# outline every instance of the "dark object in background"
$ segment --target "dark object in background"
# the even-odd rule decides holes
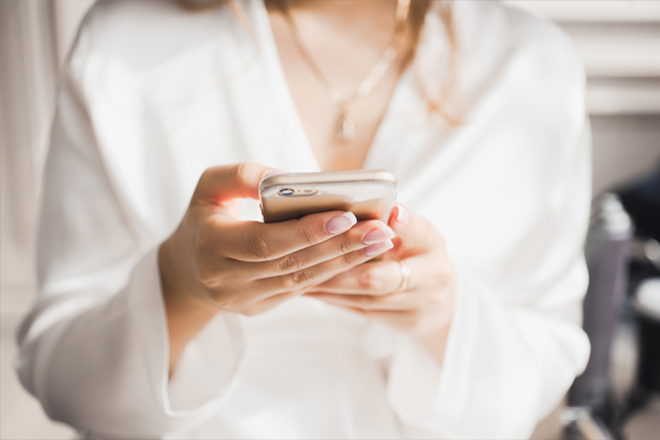
[[[583,326],[591,342],[591,354],[585,372],[575,380],[569,395],[569,406],[588,407],[598,412],[606,406],[608,395],[608,370],[611,345],[620,307],[625,295],[627,276],[626,264],[628,255],[628,247],[633,230],[631,220],[615,194],[605,193],[594,202],[591,221],[585,249],[590,280],[588,289],[584,302],[584,319]]]
[[[624,207],[633,219],[638,235],[640,235],[652,238],[660,242],[660,164],[652,173],[633,183],[617,191]]]
[[[628,424],[638,412],[644,413],[645,409],[656,396],[660,396],[660,277],[646,279],[638,284],[632,301],[629,301],[627,318],[634,319],[637,338],[637,348],[636,353],[638,358],[635,382],[627,394],[625,401],[619,410],[613,425],[613,431],[619,434],[618,439],[625,439],[622,434]]]
[[[638,384],[650,391],[660,393],[660,278],[654,278],[646,281],[641,284],[637,292],[635,300],[635,307],[638,324],[639,361],[638,364]]]
[[[631,247],[629,296],[633,296],[641,282],[648,278],[660,277],[660,163],[656,170],[636,181],[628,184],[617,191],[626,210],[631,216],[635,225],[636,233]]]
[[[631,266],[631,276],[634,281],[633,291],[636,297],[634,301],[635,316],[638,328],[639,358],[637,384],[651,392],[660,392],[660,311],[657,304],[657,297],[660,269],[660,163],[653,172],[637,181],[626,186],[618,192],[624,206],[633,218],[637,231],[636,241],[642,244],[637,246],[641,250],[633,253],[638,263],[637,268]],[[646,277],[655,277],[651,281]]]
[[[637,352],[638,358],[635,382],[629,391],[626,400],[615,412],[615,417],[609,423],[618,438],[623,438],[624,427],[636,412],[643,410],[653,396],[660,391],[660,316],[649,312],[648,308],[640,307],[639,297],[644,285],[653,279],[660,279],[660,163],[654,171],[638,180],[624,186],[616,192],[620,195],[622,203],[633,219],[636,229],[635,237],[632,242],[629,266],[629,282],[628,299],[621,318],[621,325],[632,325],[637,335]]]

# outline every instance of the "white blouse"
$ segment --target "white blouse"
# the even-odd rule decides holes
[[[589,132],[583,103],[584,73],[568,39],[552,25],[495,2],[455,2],[453,6],[459,51],[458,80],[445,106],[465,121],[454,129],[439,116],[428,113],[415,73],[445,76],[448,45],[438,12],[429,10],[416,60],[400,79],[368,155],[365,168],[392,170],[400,179],[399,201],[431,221],[445,237],[458,274],[457,298],[445,359],[442,366],[414,339],[312,298],[296,298],[253,318],[222,312],[187,346],[173,379],[168,383],[168,339],[157,264],[157,247],[179,224],[202,170],[215,165],[251,161],[294,172],[319,170],[286,84],[263,2],[240,2],[256,33],[252,36],[226,6],[191,13],[175,2],[100,1],[86,17],[63,79],[47,164],[39,250],[40,296],[18,334],[21,348],[17,368],[23,385],[40,400],[47,414],[91,437],[132,438],[524,438],[555,407],[586,363],[590,345],[579,323],[587,279],[582,250],[590,198]],[[244,218],[260,218],[255,201],[244,203]]]

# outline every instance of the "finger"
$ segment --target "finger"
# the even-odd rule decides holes
[[[291,273],[312,267],[351,252],[366,248],[370,245],[390,240],[394,237],[394,233],[380,221],[374,220],[359,223],[348,231],[323,242],[289,254],[275,260],[260,262],[237,262],[233,271],[236,277],[252,279],[262,279]]]
[[[417,306],[416,301],[419,300],[409,293],[401,293],[382,296],[370,295],[356,295],[334,294],[311,292],[306,292],[305,296],[311,297],[336,306],[347,308],[355,308],[363,310],[387,310],[391,311],[396,310],[402,311],[415,309]]]
[[[196,189],[193,195],[193,202],[222,206],[225,203],[238,198],[246,198],[259,199],[258,185],[264,176],[274,174],[280,171],[262,165],[251,163],[240,163],[236,164],[208,168],[200,178]]]
[[[209,217],[205,226],[210,229],[204,233],[208,236],[211,251],[225,257],[247,262],[271,261],[318,244],[347,231],[358,223],[354,213],[337,211],[331,211],[322,213],[312,214],[299,219],[273,223],[249,222],[232,220],[224,216]],[[377,220],[369,220],[369,224],[374,228],[385,227],[384,223]]]
[[[199,272],[208,283],[215,285],[232,283],[241,284],[247,281],[267,278],[288,274],[305,269],[351,252],[365,248],[377,241],[383,241],[394,236],[392,230],[377,219],[358,223],[356,227],[320,243],[273,260],[270,259],[270,255],[277,255],[295,246],[300,238],[299,234],[291,236],[286,229],[266,245],[266,241],[254,242],[254,236],[244,230],[247,222],[234,222],[233,226],[203,228],[198,239],[198,250],[201,256]],[[271,226],[255,222],[251,225],[259,229],[263,226]],[[351,216],[349,225],[356,221],[355,216]],[[344,221],[348,217],[340,215]],[[273,254],[268,253],[272,249]]]
[[[315,291],[326,293],[351,294],[360,295],[364,294],[373,295],[387,295],[397,291],[403,283],[403,275],[401,266],[397,260],[383,260],[367,263],[340,274],[313,289]],[[410,270],[406,292],[422,288],[423,278],[418,274],[434,274],[433,268],[429,267],[429,259],[424,255],[404,259]]]
[[[434,226],[426,219],[418,215],[410,213],[408,209],[401,204],[397,204],[392,211],[389,220],[389,224],[401,241],[397,243],[397,250],[399,254],[404,257],[413,254],[430,250],[439,245],[444,246],[442,236],[436,231]]]
[[[254,299],[258,300],[278,294],[291,291],[304,290],[321,283],[340,273],[350,269],[390,250],[394,246],[390,239],[386,241],[370,245],[363,249],[351,252],[317,265],[292,273],[275,277],[257,280],[252,283],[251,291],[254,291]]]

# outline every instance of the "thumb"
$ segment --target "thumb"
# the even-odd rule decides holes
[[[240,163],[236,164],[208,168],[201,176],[193,196],[193,200],[198,202],[211,204],[218,206],[223,206],[232,201],[239,198],[246,198],[259,199],[259,183],[266,176],[281,173],[281,171],[261,165],[252,163]]]
[[[400,239],[400,243],[396,243],[396,249],[401,257],[405,257],[411,254],[416,254],[430,249],[439,236],[433,225],[424,218],[418,215],[411,214],[407,208],[400,204],[396,204],[390,215],[389,225]]]

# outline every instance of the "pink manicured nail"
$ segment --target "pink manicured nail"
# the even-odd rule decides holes
[[[325,228],[328,233],[333,234],[338,234],[344,232],[348,230],[357,223],[357,219],[355,215],[351,212],[347,212],[343,214],[335,217],[334,217],[327,222]]]
[[[386,240],[388,241],[373,244],[364,248],[364,252],[366,256],[373,256],[381,254],[393,248],[394,246],[391,240]]]
[[[409,213],[407,209],[401,205],[397,205],[398,211],[397,218],[397,222],[401,223],[405,225],[409,222],[410,218],[410,217]]]
[[[386,226],[373,230],[366,234],[363,240],[363,244],[369,245],[382,242],[394,238],[395,235],[391,228]]]

